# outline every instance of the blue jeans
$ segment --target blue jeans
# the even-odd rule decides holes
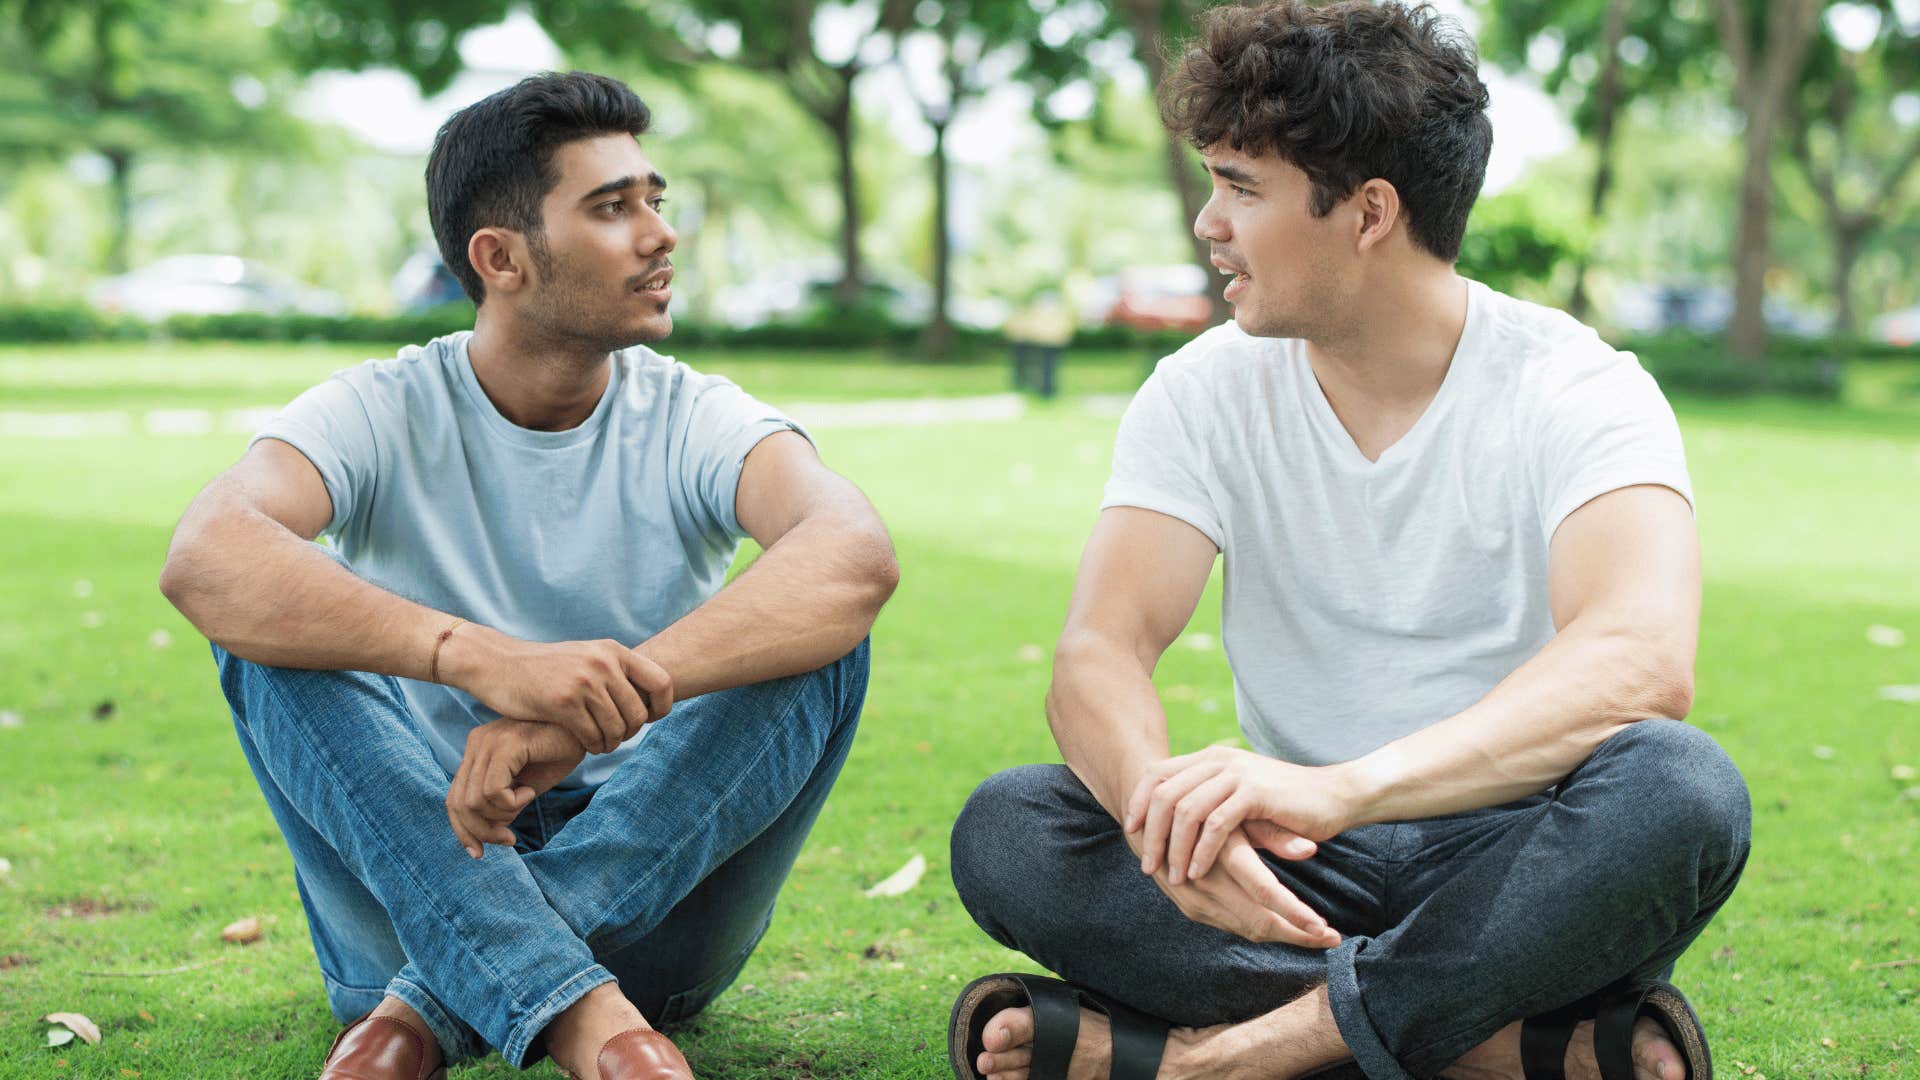
[[[1296,863],[1263,856],[1281,882],[1344,935],[1331,951],[1252,942],[1188,919],[1144,874],[1116,823],[1065,766],[1026,766],[995,775],[976,789],[953,828],[951,869],[961,900],[987,934],[1071,981],[1184,1027],[1250,1020],[1323,985],[1358,1071],[1375,1080],[1431,1077],[1509,1023],[1574,1002],[1620,980],[1662,978],[1732,892],[1750,847],[1750,809],[1744,780],[1719,746],[1698,729],[1670,720],[1642,720],[1614,735],[1552,792],[1505,805],[1432,819],[1358,827],[1322,844],[1316,856]]]
[[[392,676],[265,667],[213,648],[242,749],[291,850],[330,1006],[343,1022],[363,1014],[391,994],[423,1016],[451,1064],[498,1049],[509,1062],[524,1067],[545,1053],[539,1036],[553,1018],[590,990],[614,980],[653,1024],[669,1024],[695,1014],[732,982],[770,923],[775,898],[851,747],[867,683],[870,647],[864,642],[844,658],[815,672],[717,692],[681,703],[646,735],[638,752],[598,789],[553,790],[537,798],[512,825],[521,842],[512,850],[490,845],[480,861],[469,858],[454,838],[443,806],[449,778],[423,740]]]

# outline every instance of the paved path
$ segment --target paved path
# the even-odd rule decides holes
[[[129,435],[138,432],[158,436],[196,436],[216,433],[251,434],[260,430],[278,413],[278,406],[263,406],[225,410],[159,409],[142,412],[111,410],[76,412],[0,411],[0,438],[82,438]],[[1028,398],[1012,393],[956,398],[910,398],[841,402],[798,402],[785,407],[786,412],[809,428],[864,427],[912,427],[954,423],[1012,421],[1026,415]],[[1087,402],[1098,411],[1111,409],[1111,402]]]

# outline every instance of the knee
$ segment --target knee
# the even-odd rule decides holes
[[[1037,838],[1052,815],[1048,810],[1061,804],[1058,794],[1063,778],[1072,781],[1071,772],[1058,765],[1025,765],[994,774],[981,783],[969,797],[953,825],[950,847],[950,866],[955,888],[967,909],[985,925],[984,916],[994,898],[1002,895],[1032,869],[1026,864],[1035,852]]]
[[[1692,725],[1668,719],[1647,719],[1632,724],[1609,740],[1605,747],[1620,758],[1628,779],[1621,793],[1644,806],[1662,827],[1659,837],[1675,848],[1695,851],[1705,864],[1736,867],[1744,861],[1751,837],[1751,808],[1745,779],[1721,746],[1710,736]]]

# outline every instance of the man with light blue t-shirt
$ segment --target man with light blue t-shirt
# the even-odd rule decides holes
[[[734,979],[770,922],[775,897],[849,750],[867,682],[868,632],[899,574],[887,530],[860,491],[824,466],[798,425],[723,378],[702,375],[643,345],[668,336],[673,231],[659,214],[666,182],[638,144],[650,113],[624,84],[574,72],[532,77],[455,114],[439,132],[427,168],[430,218],[445,261],[478,307],[474,329],[341,372],[296,399],[189,508],[173,538],[160,588],[211,640],[242,748],[291,849],[331,1009],[350,1026],[334,1041],[322,1077],[420,1080],[493,1048],[521,1067],[547,1053],[576,1078],[665,1080],[692,1076],[674,1045],[650,1027],[696,1014]],[[740,539],[751,536],[765,553],[730,585],[724,579]]]

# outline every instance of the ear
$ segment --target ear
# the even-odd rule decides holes
[[[1397,227],[1402,208],[1397,191],[1390,182],[1380,178],[1372,178],[1363,183],[1351,198],[1359,212],[1359,230],[1356,238],[1358,251],[1364,252],[1378,244],[1384,243]]]
[[[528,271],[531,259],[520,233],[496,227],[478,229],[470,238],[467,250],[469,262],[481,280],[486,294],[513,293],[525,287],[529,281]]]

